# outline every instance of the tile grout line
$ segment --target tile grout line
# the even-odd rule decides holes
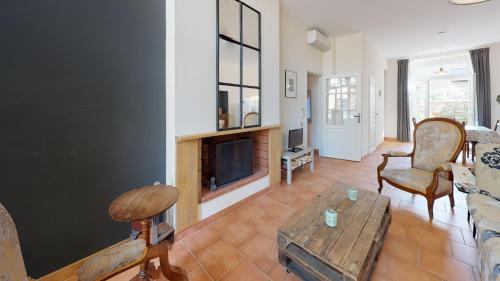
[[[209,277],[211,281],[215,281],[212,277],[204,267],[201,263],[198,258],[190,248],[190,247],[185,244],[184,240],[185,239],[181,240],[181,241],[183,245],[195,260],[198,264],[201,270],[203,270],[208,277]]]
[[[236,251],[241,258],[242,258],[240,262],[234,267],[220,277],[220,278],[214,281],[219,281],[231,272],[238,266],[242,263],[243,263],[243,259],[247,260],[249,262],[253,265],[259,270],[261,271],[266,278],[272,281],[272,279],[268,276],[266,272],[265,272],[261,269],[243,253],[237,248],[228,241],[226,241],[218,231],[219,230],[215,229],[214,230],[221,238],[225,242]],[[248,241],[245,242],[248,242],[255,238],[259,233],[258,233]]]

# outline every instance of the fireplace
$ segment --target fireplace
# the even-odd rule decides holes
[[[184,210],[176,213],[177,229],[184,229],[195,224],[201,220],[211,216],[215,216],[229,210],[248,198],[264,191],[267,187],[279,185],[281,178],[280,158],[282,150],[280,125],[271,125],[260,127],[244,128],[239,130],[219,131],[194,135],[176,136],[176,185],[180,194],[177,204],[177,210]],[[210,183],[203,179],[210,179],[209,173],[216,174],[214,169],[216,152],[215,144],[251,139],[252,147],[252,174],[223,185],[215,191],[210,192]]]
[[[259,179],[269,174],[268,161],[268,135],[267,131],[258,131],[246,133],[233,134],[204,138],[201,141],[201,183],[200,202],[205,202]]]
[[[203,177],[205,184],[209,187],[210,191],[215,191],[230,183],[252,175],[253,173],[253,142],[251,138],[244,138],[235,140],[216,143],[208,143],[208,149],[207,170]]]

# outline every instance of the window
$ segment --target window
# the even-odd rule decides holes
[[[411,79],[410,84],[410,114],[418,120],[435,117],[447,117],[471,125],[477,124],[477,119],[475,107],[474,82],[474,78],[469,55],[466,53],[442,58],[435,58],[420,60],[416,60],[411,63],[410,70]],[[441,66],[441,62],[448,74],[436,74],[436,72]]]
[[[246,4],[236,0],[218,0],[217,51],[217,129],[224,130],[260,126],[261,122],[261,116],[260,112],[261,104],[261,20],[259,12]]]

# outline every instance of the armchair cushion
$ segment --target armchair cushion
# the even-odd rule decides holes
[[[20,246],[16,227],[10,215],[0,202],[0,280],[28,280],[26,271]]]
[[[413,168],[386,168],[381,172],[381,176],[396,183],[406,187],[425,194],[427,187],[431,184],[433,177],[433,173],[424,170]],[[452,182],[439,176],[438,187],[435,193],[440,194],[444,193],[451,192],[452,186]]]
[[[78,281],[91,281],[98,280],[126,266],[139,261],[145,256],[147,249],[145,240],[141,239],[136,239],[105,250],[95,255],[85,262],[78,271]]]
[[[462,144],[462,133],[459,127],[452,123],[448,122],[435,120],[436,121],[421,122],[415,130],[415,149],[413,167],[431,172],[433,172],[440,165],[450,160],[455,152],[459,151]]]

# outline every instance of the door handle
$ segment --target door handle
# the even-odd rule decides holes
[[[360,122],[360,114],[358,113],[359,114],[352,116],[355,117],[356,117],[358,121],[359,124]]]

